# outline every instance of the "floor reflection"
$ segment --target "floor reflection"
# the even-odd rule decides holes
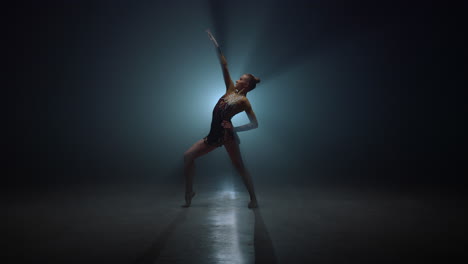
[[[238,196],[236,192],[232,190],[225,190],[217,193],[215,199],[221,204],[218,206],[212,207],[208,213],[211,227],[211,238],[213,242],[213,255],[212,257],[215,263],[246,263],[246,255],[241,249],[239,237],[238,233],[240,228],[239,210],[235,205]]]
[[[148,249],[136,260],[136,264],[149,263],[238,263],[242,264],[253,263],[278,263],[270,236],[262,217],[260,209],[248,209],[245,196],[229,188],[211,194],[199,195],[193,205],[206,203],[207,206],[196,206],[186,209],[181,209],[174,219],[159,235]]]

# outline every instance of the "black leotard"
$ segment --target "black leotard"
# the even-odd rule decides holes
[[[204,141],[206,144],[218,147],[222,146],[225,143],[235,139],[236,144],[240,144],[240,140],[236,132],[232,128],[230,129],[224,128],[222,125],[222,121],[225,120],[231,122],[231,118],[236,114],[240,112],[239,105],[237,104],[229,104],[225,101],[225,97],[229,94],[225,94],[224,96],[219,99],[213,110],[212,120],[211,124],[211,128],[209,133],[205,138],[204,136]]]

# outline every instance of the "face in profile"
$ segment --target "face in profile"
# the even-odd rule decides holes
[[[239,89],[248,88],[249,86],[250,81],[250,77],[247,75],[245,74],[241,76],[239,80],[236,81],[236,88]]]

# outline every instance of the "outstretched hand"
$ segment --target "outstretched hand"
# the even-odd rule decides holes
[[[210,39],[214,43],[216,47],[220,47],[219,46],[216,40],[209,29],[207,29],[206,32],[207,32]]]

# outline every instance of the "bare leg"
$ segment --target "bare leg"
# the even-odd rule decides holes
[[[189,207],[192,199],[195,194],[193,191],[193,179],[195,167],[195,159],[203,155],[208,153],[216,148],[215,146],[212,146],[205,144],[203,138],[192,145],[184,154],[184,175],[186,180],[185,189],[185,199],[186,203],[183,207]]]
[[[237,170],[240,174],[245,185],[249,193],[250,197],[250,201],[248,205],[249,208],[254,208],[258,207],[257,201],[252,180],[250,174],[244,165],[241,155],[239,145],[233,140],[228,142],[224,145],[230,157],[233,164]]]

